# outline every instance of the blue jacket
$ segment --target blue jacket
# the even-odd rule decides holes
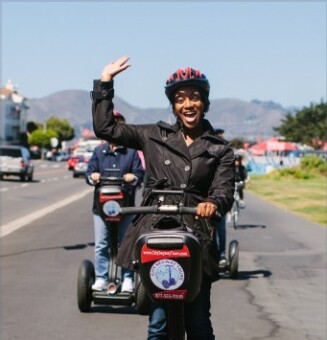
[[[92,210],[94,214],[98,214],[95,198],[95,192],[99,185],[90,180],[90,175],[94,172],[98,172],[104,176],[116,176],[121,177],[127,173],[132,173],[137,177],[136,181],[130,184],[125,184],[122,190],[123,190],[124,194],[130,196],[129,205],[134,206],[135,191],[136,187],[143,181],[144,173],[142,166],[141,161],[136,150],[119,146],[116,147],[115,151],[111,150],[108,143],[105,143],[97,147],[96,147],[88,164],[86,175],[86,182],[90,185],[95,185],[93,204]],[[105,170],[108,169],[119,169],[119,172],[113,174]]]

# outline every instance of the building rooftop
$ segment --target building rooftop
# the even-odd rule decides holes
[[[0,95],[1,99],[10,99],[15,103],[22,103],[26,98],[18,91],[17,86],[16,88],[11,80],[8,80],[6,85],[4,87],[0,88]]]

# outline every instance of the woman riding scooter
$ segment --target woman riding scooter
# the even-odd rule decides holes
[[[94,88],[92,92],[93,103],[92,107],[94,131],[99,138],[122,145],[142,150],[144,154],[148,178],[142,205],[156,205],[156,198],[150,195],[152,189],[184,189],[183,204],[187,206],[196,206],[198,219],[186,214],[184,221],[197,237],[202,245],[203,261],[202,285],[199,295],[185,307],[185,326],[188,339],[215,339],[210,318],[210,299],[211,285],[218,272],[217,250],[213,238],[213,230],[216,222],[210,223],[216,212],[221,217],[229,211],[233,203],[234,183],[234,155],[232,149],[223,141],[215,136],[214,129],[204,117],[209,108],[209,82],[204,74],[191,68],[179,69],[168,78],[165,88],[165,92],[171,104],[177,122],[173,126],[161,121],[156,124],[138,125],[116,124],[113,114],[113,80],[116,75],[130,67],[129,58],[125,56],[105,66],[101,74],[101,80],[94,81]],[[149,214],[138,217],[126,234],[118,255],[118,264],[122,266],[132,268],[135,242],[142,233],[149,232],[156,224],[156,216]],[[159,303],[152,303],[149,321],[148,339],[168,339],[167,326],[164,307]]]

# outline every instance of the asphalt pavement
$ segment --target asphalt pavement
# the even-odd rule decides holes
[[[35,204],[41,210],[50,205],[53,209],[21,226],[1,238],[1,340],[23,339],[27,340],[62,339],[77,340],[86,339],[101,340],[146,339],[147,317],[138,315],[132,307],[93,306],[91,313],[80,313],[77,306],[77,272],[81,261],[86,258],[93,261],[94,243],[91,208],[92,196],[91,191],[80,197],[76,195],[87,188],[83,179],[73,179],[68,171],[64,172],[63,163],[55,172],[53,168],[41,171],[50,171],[43,178],[48,188],[35,187],[41,182],[31,184],[27,193],[26,188],[12,189],[22,183],[2,182],[3,198],[7,208],[10,201],[11,210],[7,215],[6,225],[34,212]],[[239,279],[231,280],[227,275],[212,285],[212,317],[216,338],[222,340],[267,339],[290,340],[326,340],[326,227],[310,222],[276,207],[261,199],[246,193],[246,208],[241,211],[240,225],[237,231],[228,226],[228,240],[237,239],[240,244],[240,256]],[[24,205],[23,215],[14,215],[14,209]],[[70,202],[60,206],[53,205],[74,196]],[[59,183],[64,183],[63,187],[59,187]],[[47,180],[57,177],[55,181]]]

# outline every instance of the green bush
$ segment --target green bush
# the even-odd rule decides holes
[[[302,158],[300,164],[300,168],[306,171],[314,172],[317,173],[317,172],[323,175],[327,175],[327,163],[323,158],[316,156],[306,156]]]
[[[282,179],[291,178],[305,180],[311,179],[321,175],[327,176],[327,162],[323,158],[316,156],[306,156],[301,159],[299,166],[295,167],[287,168],[283,168],[275,170],[265,176],[268,178],[278,180]]]
[[[273,179],[279,179],[292,177],[298,179],[306,180],[315,177],[313,173],[300,168],[301,167],[293,167],[289,168],[283,168],[272,172],[267,176]]]

